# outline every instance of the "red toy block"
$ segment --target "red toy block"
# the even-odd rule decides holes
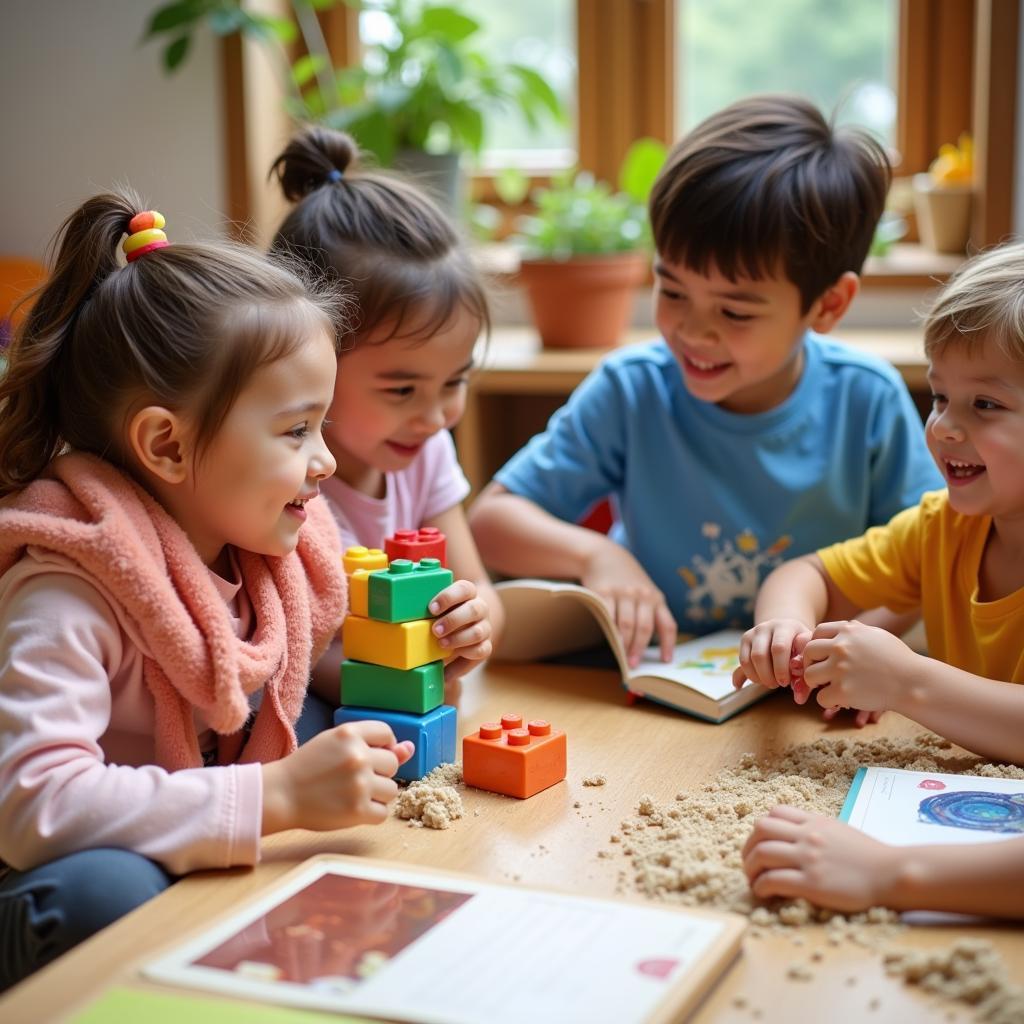
[[[447,567],[446,554],[446,537],[439,529],[432,527],[424,527],[417,530],[396,530],[394,536],[385,540],[385,552],[388,559],[408,559],[412,561],[420,561],[424,558],[437,558],[443,567]]]
[[[466,785],[523,799],[527,798],[565,779],[567,771],[567,739],[564,731],[553,729],[548,721],[532,720],[524,729],[522,717],[516,714],[505,714],[499,723],[483,723],[477,732],[463,738],[463,778]]]

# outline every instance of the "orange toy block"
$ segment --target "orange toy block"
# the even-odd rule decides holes
[[[352,614],[345,619],[342,629],[342,641],[346,658],[403,670],[412,669],[429,662],[447,659],[451,653],[440,646],[431,630],[435,619],[423,619],[399,623],[387,623]]]
[[[353,546],[346,549],[343,555],[343,566],[346,574],[351,574],[358,569],[374,570],[388,568],[388,556],[380,549],[361,546]]]
[[[516,714],[505,714],[499,723],[483,723],[477,732],[463,738],[463,779],[466,784],[477,788],[525,799],[565,779],[567,771],[567,739],[564,731],[553,729],[548,721],[532,720],[524,729],[522,717]]]

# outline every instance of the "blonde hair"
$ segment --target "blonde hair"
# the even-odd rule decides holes
[[[1024,243],[1012,243],[994,247],[973,257],[950,278],[926,316],[924,322],[924,352],[929,358],[954,344],[975,348],[987,340],[993,341],[1011,358],[1024,361]]]

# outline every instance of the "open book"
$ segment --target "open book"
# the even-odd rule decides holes
[[[563,1024],[568,1021],[667,1022],[682,1020],[737,955],[746,920],[736,915],[585,897],[486,882],[463,875],[366,859],[327,855],[308,860],[244,906],[235,909],[143,970],[149,978],[176,985],[213,991],[258,1003],[272,1003],[425,1024]]]
[[[515,579],[497,584],[506,613],[505,631],[494,658],[509,661],[535,661],[589,649],[605,641],[610,647],[622,672],[624,688],[635,696],[648,698],[709,721],[720,723],[770,691],[749,682],[740,691],[733,688],[731,677],[737,661],[740,631],[721,631],[677,644],[671,663],[662,662],[657,648],[649,649],[638,667],[631,669],[619,634],[602,600],[592,591],[572,583],[533,579]]]

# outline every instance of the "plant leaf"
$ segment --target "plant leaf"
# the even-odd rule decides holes
[[[146,33],[147,37],[181,27],[181,26],[201,20],[204,13],[202,0],[179,0],[179,2],[168,4],[156,10],[150,20]]]
[[[552,116],[559,120],[564,120],[566,115],[561,101],[549,83],[535,70],[523,65],[513,64],[509,66],[508,71],[519,78],[522,85],[521,98],[536,102],[546,108]]]
[[[442,37],[451,44],[461,42],[479,31],[480,23],[471,17],[453,7],[443,6],[432,6],[423,10],[420,21],[423,32]]]
[[[327,63],[322,54],[306,54],[296,60],[291,69],[292,80],[296,86],[300,88],[309,82]]]
[[[187,53],[191,39],[191,35],[183,35],[178,38],[168,45],[164,51],[163,58],[166,71],[174,71],[183,61]]]
[[[639,203],[645,204],[649,197],[653,184],[665,161],[667,154],[667,148],[664,143],[654,138],[646,137],[634,141],[627,151],[620,169],[619,178],[619,185],[623,192]]]
[[[522,169],[517,167],[504,167],[494,178],[495,191],[504,204],[515,207],[524,201],[529,189],[529,179]]]

